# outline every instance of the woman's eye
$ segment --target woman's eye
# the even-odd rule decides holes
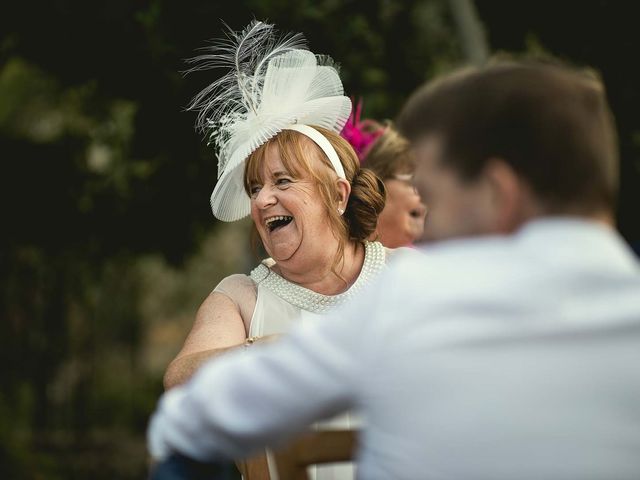
[[[254,197],[259,194],[260,191],[262,187],[258,185],[253,185],[255,186],[251,186],[250,191],[251,196]]]
[[[286,178],[281,178],[276,181],[276,185],[279,186],[285,186],[291,183],[291,180]]]

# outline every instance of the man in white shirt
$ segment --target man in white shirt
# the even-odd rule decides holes
[[[612,226],[617,184],[617,148],[613,123],[602,84],[593,76],[564,67],[521,63],[499,63],[481,69],[458,72],[426,85],[410,98],[397,123],[414,143],[418,158],[416,185],[428,207],[425,240],[448,240],[423,247],[423,258],[401,258],[357,299],[324,322],[303,326],[273,345],[258,346],[209,363],[186,385],[164,394],[148,431],[151,454],[161,459],[175,452],[203,461],[236,458],[298,433],[314,421],[355,407],[365,417],[357,459],[359,477],[377,479],[640,479],[640,265]]]

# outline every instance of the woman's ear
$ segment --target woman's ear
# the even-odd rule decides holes
[[[346,179],[338,178],[337,181],[337,191],[338,197],[337,195],[338,208],[343,211],[347,209],[346,208],[351,190],[351,185]]]

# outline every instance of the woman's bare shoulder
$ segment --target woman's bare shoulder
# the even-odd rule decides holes
[[[256,283],[248,276],[244,274],[233,274],[221,280],[208,297],[203,304],[217,304],[221,294],[233,303],[240,314],[246,327],[248,328],[256,303],[257,293]]]
[[[222,293],[232,298],[239,295],[241,296],[250,293],[255,294],[256,288],[256,284],[248,275],[242,274],[233,274],[226,277],[219,282],[217,286],[213,289],[212,293],[217,292]]]

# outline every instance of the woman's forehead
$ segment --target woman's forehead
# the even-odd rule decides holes
[[[288,145],[284,147],[284,152],[276,142],[269,145],[266,150],[263,164],[261,170],[261,175],[273,176],[277,173],[295,174],[299,176],[305,176],[309,175],[311,169],[316,170],[325,167],[319,156],[319,150],[312,141],[303,138],[299,148],[295,145]]]
[[[289,172],[284,162],[279,148],[277,144],[273,143],[267,147],[262,164],[258,170],[263,178],[270,177]]]

